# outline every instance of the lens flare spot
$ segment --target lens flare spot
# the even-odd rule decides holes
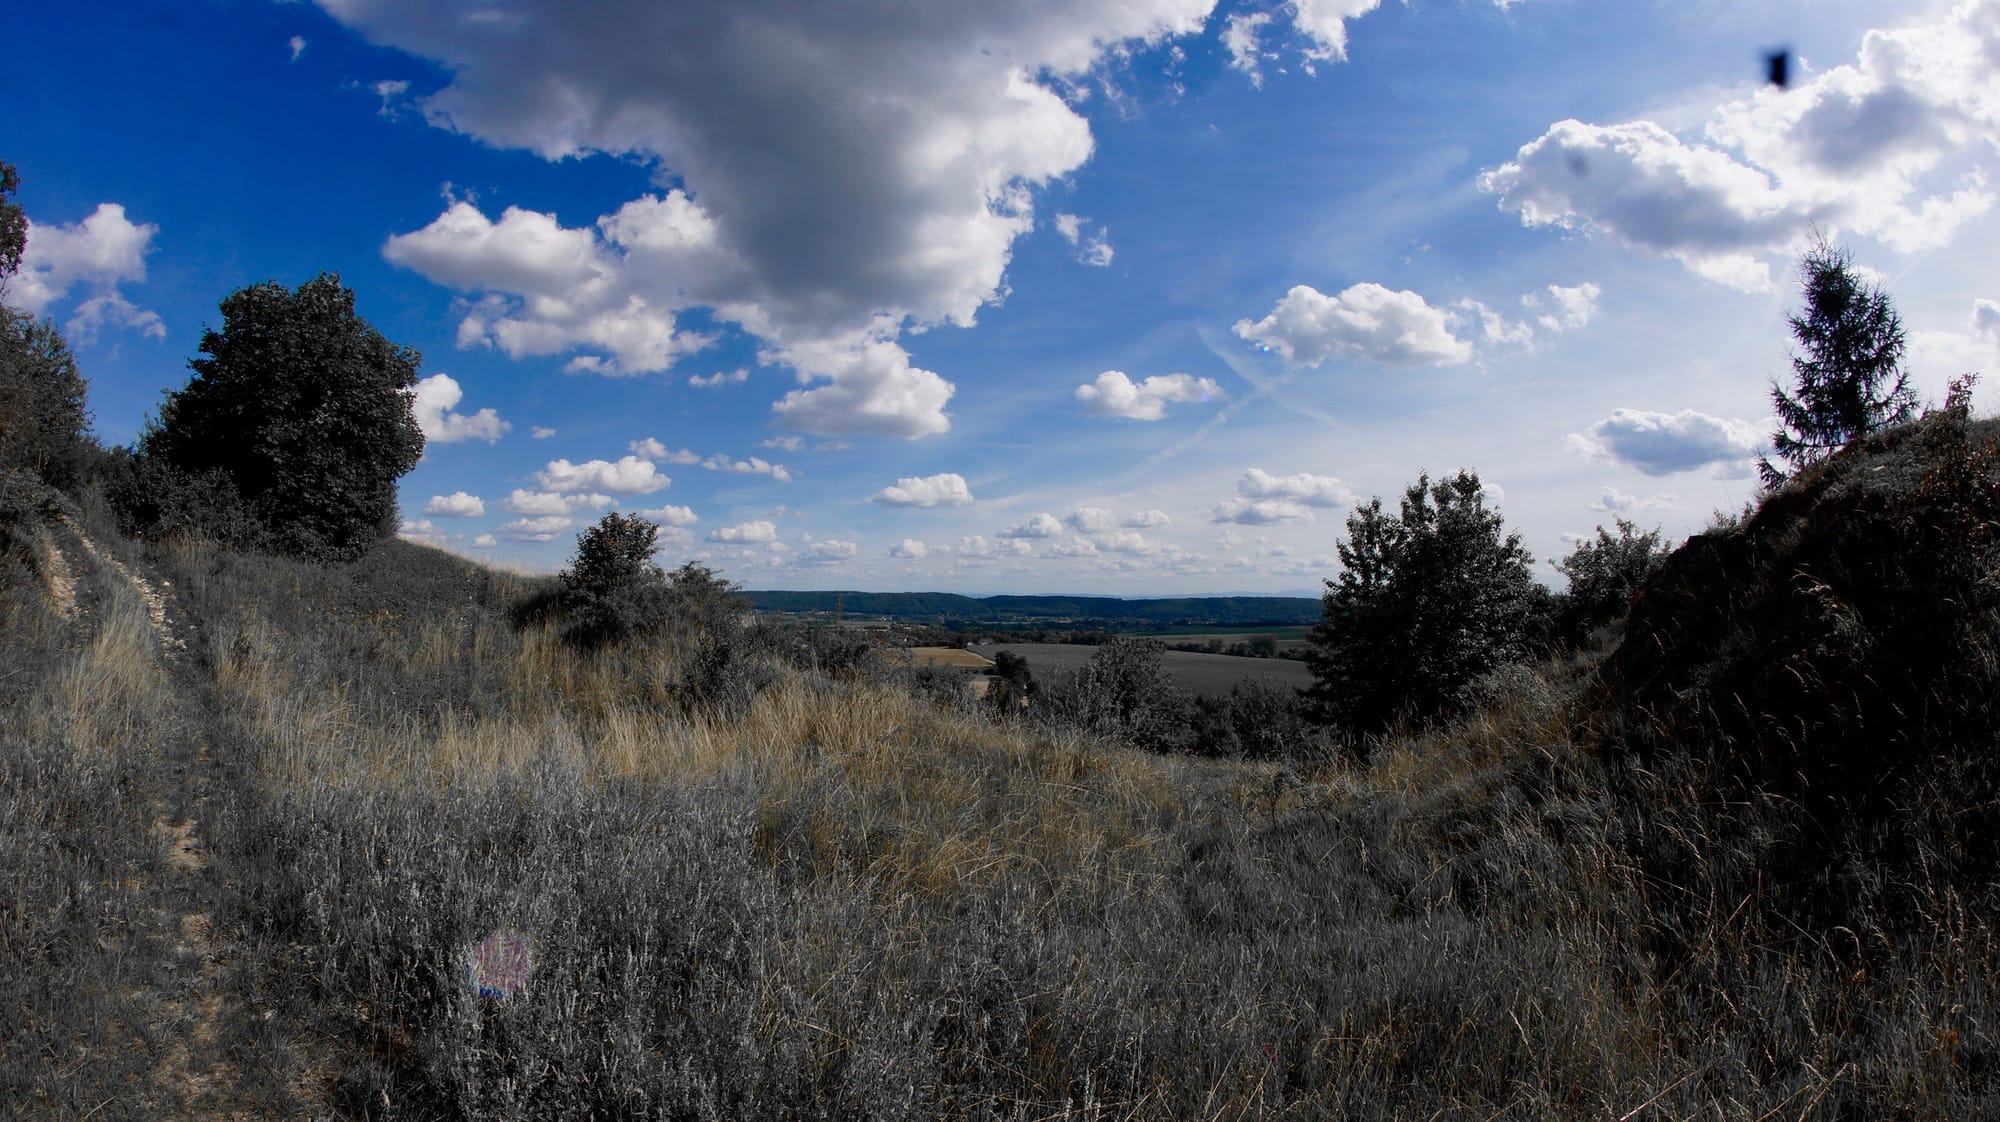
[[[523,989],[534,969],[536,954],[535,941],[529,936],[511,929],[499,929],[465,950],[464,961],[467,985],[481,997],[503,999]]]

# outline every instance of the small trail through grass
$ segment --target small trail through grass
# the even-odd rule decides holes
[[[198,1119],[285,1116],[294,1113],[297,1095],[263,1095],[265,1109],[243,1110],[245,1074],[255,1083],[262,1073],[246,1073],[244,1019],[270,1019],[251,1012],[243,963],[246,937],[226,921],[228,887],[213,858],[227,781],[209,745],[216,724],[212,677],[189,651],[196,624],[174,606],[171,582],[99,544],[77,520],[61,513],[53,518],[49,566],[51,601],[67,625],[104,634],[115,612],[142,609],[145,626],[144,654],[125,652],[152,664],[139,672],[154,684],[163,713],[143,727],[127,730],[140,782],[132,797],[148,843],[115,877],[119,889],[136,904],[124,941],[143,949],[134,958],[144,966],[120,982],[135,1044],[146,1059],[127,1074],[123,1108],[146,1117]]]

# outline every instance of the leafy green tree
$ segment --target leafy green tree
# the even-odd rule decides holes
[[[1595,540],[1582,540],[1556,568],[1567,577],[1569,586],[1559,608],[1557,626],[1562,641],[1579,646],[1593,630],[1623,618],[1647,578],[1665,561],[1670,552],[1657,528],[1640,534],[1635,524],[1620,517],[1615,519],[1616,537],[1599,525]]]
[[[86,385],[61,334],[52,323],[0,307],[0,470],[19,469],[31,472],[53,486],[64,487],[76,481],[92,443],[88,435],[89,417],[85,404]]]
[[[354,294],[333,274],[323,274],[292,291],[272,281],[240,289],[222,302],[223,328],[202,335],[203,356],[189,360],[194,375],[183,389],[170,395],[140,439],[140,455],[192,476],[211,471],[227,477],[264,535],[263,547],[325,562],[352,559],[394,532],[397,516],[395,481],[415,466],[425,444],[411,409],[420,356],[416,350],[390,342],[354,312]]]
[[[18,270],[24,255],[28,225],[24,210],[14,199],[20,180],[15,166],[0,160],[0,294],[4,294],[7,282]]]
[[[1900,318],[1885,293],[1856,273],[1850,253],[1819,239],[1801,258],[1799,271],[1806,308],[1787,319],[1800,350],[1792,355],[1796,392],[1790,393],[1773,383],[1772,402],[1782,427],[1773,434],[1773,449],[1791,466],[1788,472],[1760,456],[1759,472],[1766,486],[1780,486],[1791,473],[1820,462],[1855,439],[1886,426],[1912,420],[1917,405],[1901,363],[1907,342]]]
[[[1545,596],[1530,574],[1531,558],[1516,533],[1505,533],[1502,514],[1485,506],[1484,489],[1476,473],[1461,471],[1434,483],[1425,473],[1406,491],[1397,514],[1387,513],[1377,497],[1348,517],[1348,539],[1337,546],[1343,571],[1325,585],[1322,622],[1312,632],[1314,685],[1308,691],[1322,718],[1357,732],[1378,731],[1399,718],[1431,719],[1459,706],[1467,686],[1490,669],[1528,654]]]
[[[0,307],[0,470],[27,470],[53,485],[66,486],[76,478],[89,443],[84,380],[65,341],[52,322]],[[27,227],[25,212],[12,198],[20,185],[14,166],[0,160],[0,296],[5,293],[7,281],[18,271],[25,250]]]

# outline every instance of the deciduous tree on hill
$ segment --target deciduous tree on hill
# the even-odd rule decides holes
[[[1659,568],[1670,552],[1657,529],[1641,533],[1633,522],[1619,517],[1615,519],[1616,537],[1600,525],[1595,540],[1582,540],[1556,568],[1568,578],[1569,587],[1558,612],[1557,629],[1564,643],[1581,644],[1593,630],[1625,617],[1633,598],[1648,577]]]
[[[1485,508],[1484,488],[1475,472],[1462,471],[1433,483],[1426,473],[1407,489],[1397,514],[1386,513],[1377,497],[1348,517],[1349,538],[1337,546],[1344,569],[1326,584],[1322,621],[1313,631],[1315,684],[1309,691],[1324,719],[1358,732],[1378,731],[1403,715],[1425,720],[1455,708],[1473,679],[1526,653],[1545,594],[1530,576],[1531,558],[1516,533],[1505,533],[1501,513]]]
[[[13,198],[19,186],[19,176],[14,166],[4,161],[0,161],[0,294],[4,294],[8,279],[18,270],[24,255],[28,225],[24,210]]]
[[[85,406],[86,387],[67,344],[53,323],[0,306],[0,471],[21,468],[51,484],[64,487],[74,481],[90,443],[87,434],[89,419]],[[20,183],[14,166],[0,161],[0,297],[5,295],[8,280],[18,271],[25,251],[27,222],[24,211],[12,198]]]
[[[414,349],[393,343],[355,313],[354,294],[333,274],[324,274],[292,290],[271,281],[240,289],[222,302],[223,328],[203,333],[203,355],[188,362],[195,374],[183,389],[168,396],[140,439],[140,458],[159,462],[186,476],[217,475],[231,483],[252,519],[263,527],[263,547],[322,561],[350,560],[396,530],[396,480],[416,465],[425,443],[414,416],[412,395],[421,356]]]

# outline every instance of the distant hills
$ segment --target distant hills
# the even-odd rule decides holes
[[[850,617],[871,617],[954,626],[1007,627],[1216,626],[1278,626],[1311,624],[1319,621],[1323,604],[1315,597],[1231,596],[1136,599],[1096,596],[1037,596],[1003,595],[978,598],[948,593],[878,593],[851,591],[751,591],[740,594],[759,610],[806,614],[841,612]]]

